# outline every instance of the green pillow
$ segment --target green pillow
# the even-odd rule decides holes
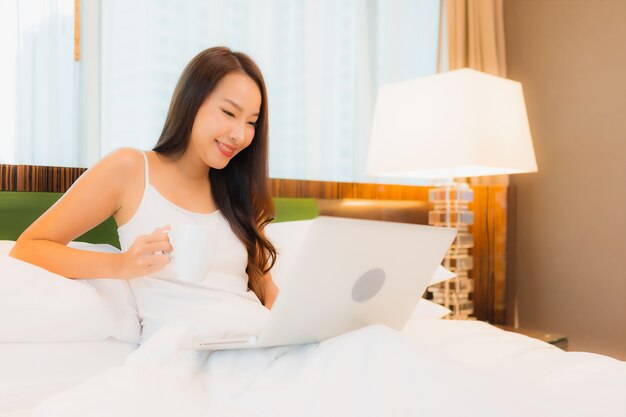
[[[0,240],[16,240],[22,232],[61,197],[62,193],[36,192],[14,192],[2,191],[0,194]],[[75,240],[93,243],[103,243],[110,244],[119,248],[119,243],[115,221],[111,217]]]
[[[276,215],[274,222],[281,222],[303,220],[313,219],[319,215],[319,212],[316,199],[312,198],[288,198],[274,197],[273,199],[275,207]]]
[[[0,240],[16,240],[23,231],[61,197],[62,193],[34,192],[18,192],[0,191]],[[316,200],[311,198],[274,198],[276,209],[276,222],[311,219],[318,215],[318,209]],[[93,243],[105,243],[120,248],[116,224],[112,217],[75,240]]]

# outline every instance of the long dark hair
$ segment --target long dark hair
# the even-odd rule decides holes
[[[262,101],[253,140],[249,146],[244,149],[222,169],[210,169],[209,174],[212,196],[218,208],[229,223],[232,230],[245,245],[248,253],[248,263],[246,271],[249,278],[248,285],[263,303],[264,297],[261,279],[274,265],[276,258],[276,249],[264,235],[264,228],[274,217],[274,207],[269,188],[268,169],[268,115],[267,94],[264,80],[258,67],[250,57],[240,52],[234,52],[225,47],[214,47],[203,51],[194,57],[184,70],[175,88],[163,130],[153,151],[172,159],[179,159],[187,149],[194,120],[200,106],[224,76],[233,72],[244,73],[255,82],[261,93]]]

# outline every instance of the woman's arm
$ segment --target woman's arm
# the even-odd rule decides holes
[[[271,309],[275,300],[277,295],[278,295],[279,289],[273,281],[271,274],[271,272],[267,272],[262,278],[263,286],[264,302],[264,306]]]
[[[143,159],[137,150],[121,149],[110,154],[84,173],[64,195],[19,237],[10,255],[69,278],[130,278],[145,275],[164,267],[170,259],[160,251],[171,251],[171,246],[167,237],[160,229],[149,235],[139,237],[128,251],[121,254],[99,253],[73,249],[65,246],[72,240],[101,223],[119,210],[128,199],[129,185],[138,169],[142,173]],[[143,178],[140,173],[138,178]]]

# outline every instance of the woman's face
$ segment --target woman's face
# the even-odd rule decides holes
[[[254,81],[246,74],[235,72],[226,75],[218,83],[213,91],[204,101],[197,112],[193,125],[188,150],[195,152],[208,167],[218,169],[224,168],[235,155],[250,145],[253,139],[262,101],[260,90]]]

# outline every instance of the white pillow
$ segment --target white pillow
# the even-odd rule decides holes
[[[36,266],[8,256],[9,251],[14,246],[14,241],[0,241],[0,342],[42,342],[95,341],[104,340],[110,337],[137,344],[140,339],[140,324],[133,296],[127,281],[111,279],[76,280],[63,277]],[[73,242],[69,245],[79,249],[106,252],[118,251],[112,246]]]
[[[428,285],[433,285],[453,278],[457,275],[456,274],[448,270],[444,267],[441,265],[439,265],[435,273],[431,279]]]
[[[440,319],[451,313],[451,310],[441,305],[428,300],[422,298],[418,303],[415,309],[411,315],[409,320],[416,319],[420,320],[423,319]]]

